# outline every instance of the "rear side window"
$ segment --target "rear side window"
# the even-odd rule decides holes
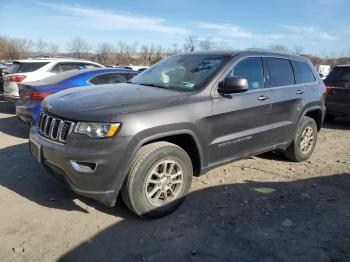
[[[286,59],[276,58],[265,58],[264,60],[266,64],[268,71],[269,78],[268,79],[268,87],[274,87],[283,86],[294,85],[294,76],[292,67],[290,61]]]
[[[126,80],[128,81],[132,79],[133,77],[137,76],[137,74],[131,73],[125,73]]]
[[[294,65],[295,80],[296,84],[299,84],[312,83],[316,81],[315,77],[312,71],[307,63],[299,61],[293,61]]]
[[[60,66],[62,72],[63,72],[71,70],[80,69],[79,66],[79,64],[73,63],[61,63]]]
[[[97,68],[101,68],[100,67],[94,64],[93,64],[85,63],[87,64],[82,64],[82,66],[83,66],[87,69]]]
[[[58,64],[57,64],[49,71],[56,74],[61,73],[60,65]]]
[[[123,73],[107,73],[105,74],[99,75],[92,78],[89,82],[96,85],[103,84],[107,84],[120,83],[125,82],[129,80],[133,77],[131,74]]]
[[[262,62],[261,58],[257,57],[251,57],[242,60],[236,64],[232,70],[226,77],[230,77],[237,76],[246,78],[248,82],[248,89],[257,89],[262,88],[264,87],[263,74],[263,69]]]
[[[48,64],[48,62],[14,62],[12,66],[10,67],[9,72],[10,74],[19,73],[26,73],[33,72]]]

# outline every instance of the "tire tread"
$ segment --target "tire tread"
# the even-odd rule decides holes
[[[153,152],[163,148],[171,146],[181,148],[174,144],[163,141],[155,142],[141,147],[137,152],[134,157],[130,166],[129,172],[121,190],[122,197],[124,202],[129,209],[137,215],[141,216],[135,208],[135,206],[132,192],[133,182],[138,170],[141,165]]]

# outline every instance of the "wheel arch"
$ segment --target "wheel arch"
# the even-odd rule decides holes
[[[317,129],[319,132],[322,127],[323,122],[324,118],[324,115],[321,107],[317,106],[313,107],[311,107],[304,111],[302,117],[305,117],[306,116],[311,118],[315,120],[317,127]]]
[[[203,153],[201,145],[199,141],[194,132],[190,130],[180,130],[160,133],[143,138],[138,144],[137,149],[136,147],[135,153],[143,146],[155,142],[164,141],[175,144],[185,150],[189,156],[192,162],[193,168],[193,175],[199,175],[202,169],[203,161]]]

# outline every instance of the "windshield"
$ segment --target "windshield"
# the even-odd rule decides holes
[[[171,57],[156,64],[131,80],[130,82],[133,83],[142,85],[153,86],[170,89],[184,91],[195,91],[201,89],[224,64],[228,61],[230,57],[226,56],[198,54],[191,55],[180,55]]]

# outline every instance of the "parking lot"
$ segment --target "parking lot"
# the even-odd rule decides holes
[[[76,195],[51,181],[37,163],[29,155],[27,144],[28,140],[28,127],[17,120],[14,113],[14,107],[0,98],[0,208],[1,212],[0,237],[0,261],[157,261],[161,260],[178,261],[350,261],[350,119],[338,119],[334,124],[327,123],[319,135],[316,149],[310,160],[302,163],[292,163],[285,160],[282,156],[272,153],[232,163],[214,170],[194,179],[191,192],[184,204],[174,214],[161,219],[149,221],[142,220],[134,215],[119,200],[115,208],[107,208],[93,201]]]

